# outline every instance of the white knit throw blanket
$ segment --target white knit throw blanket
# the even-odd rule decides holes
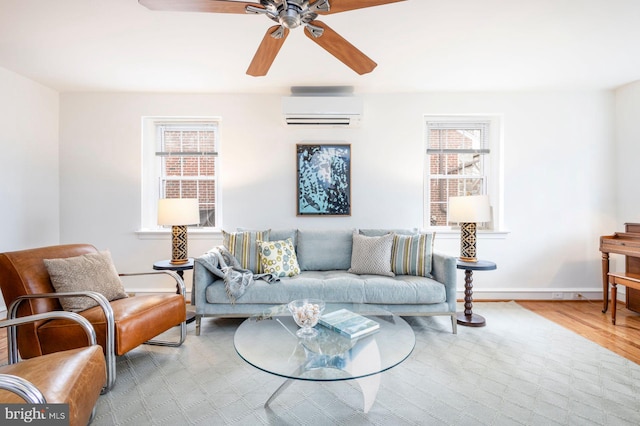
[[[280,279],[272,274],[255,274],[250,270],[242,268],[237,259],[223,246],[218,246],[195,260],[201,264],[216,276],[224,280],[226,292],[232,304],[245,293],[248,287],[257,279],[261,279],[270,284]]]

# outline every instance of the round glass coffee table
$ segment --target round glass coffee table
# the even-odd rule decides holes
[[[314,338],[298,338],[295,334],[298,328],[285,305],[276,306],[263,313],[247,319],[235,330],[234,345],[239,356],[251,365],[265,372],[285,378],[285,382],[277,389],[265,403],[265,408],[295,380],[326,382],[346,380],[356,380],[361,387],[364,399],[364,413],[368,412],[375,400],[379,387],[381,373],[403,362],[411,353],[415,345],[415,335],[410,326],[401,318],[382,309],[362,304],[327,304],[324,314],[343,308],[360,314],[379,323],[379,329],[368,335],[354,339],[346,337],[319,324],[315,326],[319,333]]]

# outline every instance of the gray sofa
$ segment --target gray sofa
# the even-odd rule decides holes
[[[447,315],[451,317],[453,333],[457,333],[456,324],[456,258],[437,252],[428,253],[431,257],[431,277],[412,275],[383,276],[379,275],[359,275],[348,272],[351,264],[353,229],[335,230],[268,230],[270,241],[293,239],[301,274],[270,283],[262,280],[255,280],[241,297],[232,302],[227,294],[224,281],[208,269],[202,256],[195,259],[194,267],[192,300],[195,304],[196,320],[196,335],[200,334],[202,317],[246,317],[263,312],[274,305],[285,304],[295,299],[308,298],[321,299],[328,303],[360,303],[373,305],[403,316]],[[389,232],[405,235],[416,234],[417,230],[359,230],[360,235],[379,236]]]

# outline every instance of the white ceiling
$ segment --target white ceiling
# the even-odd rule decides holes
[[[370,74],[359,76],[308,39],[301,28],[292,31],[266,77],[249,77],[245,72],[265,32],[274,23],[264,16],[150,11],[133,0],[0,0],[0,66],[18,73],[59,91],[254,92],[286,92],[290,86],[350,85],[358,92],[386,92],[611,89],[640,79],[640,0],[415,0],[324,16],[319,18],[377,62],[379,66]]]

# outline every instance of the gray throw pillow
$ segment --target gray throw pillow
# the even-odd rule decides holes
[[[386,235],[377,237],[370,237],[361,235],[357,232],[353,232],[353,244],[351,262],[351,268],[347,271],[356,274],[370,274],[388,276],[395,276],[391,269],[391,254],[394,238],[394,234],[390,233]]]
[[[109,301],[128,297],[114,265],[109,251],[104,251],[97,253],[91,253],[75,257],[56,259],[43,259],[53,286],[56,292],[94,291],[104,295]],[[99,304],[93,298],[85,297],[70,297],[59,299],[64,310],[76,312],[85,310]]]

